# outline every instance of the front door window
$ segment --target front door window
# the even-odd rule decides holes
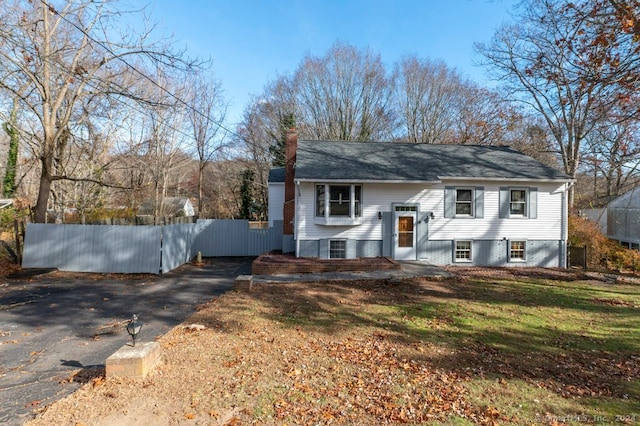
[[[398,247],[413,247],[414,243],[413,232],[414,234],[414,219],[412,216],[406,217],[407,216],[402,216],[398,218]]]

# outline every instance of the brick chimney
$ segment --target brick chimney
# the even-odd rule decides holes
[[[294,232],[295,198],[295,186],[294,181],[297,145],[298,141],[298,135],[295,128],[287,129],[285,147],[285,176],[284,183],[285,187],[284,198],[283,223],[283,235],[289,235],[293,236]]]

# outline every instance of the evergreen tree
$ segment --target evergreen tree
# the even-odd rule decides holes
[[[269,146],[269,151],[272,157],[272,165],[275,167],[284,167],[286,160],[286,136],[287,130],[296,126],[295,117],[293,113],[286,113],[282,118],[280,123],[281,137],[275,144]]]
[[[241,202],[240,213],[240,217],[243,219],[252,219],[255,208],[255,201],[253,195],[253,189],[255,177],[255,172],[250,169],[245,169],[242,174],[242,181],[240,189]]]
[[[15,186],[16,172],[18,153],[19,134],[15,125],[17,117],[17,106],[15,103],[11,114],[10,121],[3,124],[3,128],[9,137],[9,146],[6,170],[3,182],[3,197],[8,198],[12,198],[16,190]]]

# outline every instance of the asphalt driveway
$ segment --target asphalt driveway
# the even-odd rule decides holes
[[[163,276],[103,276],[76,274],[49,274],[0,282],[0,402],[0,424],[19,425],[30,419],[34,412],[74,391],[93,375],[103,372],[106,358],[130,340],[124,326],[133,313],[139,314],[139,319],[145,323],[138,341],[152,341],[183,321],[193,312],[195,307],[232,288],[235,276],[250,273],[251,258],[210,258],[205,266],[185,265]]]

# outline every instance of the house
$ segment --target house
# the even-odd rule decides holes
[[[167,197],[163,199],[162,215],[166,217],[190,217],[195,216],[195,209],[188,197]],[[154,204],[153,200],[147,200],[138,208],[138,215],[154,215]]]
[[[287,134],[284,197],[270,199],[283,207],[283,251],[294,252],[297,257],[345,258],[388,256],[398,260],[422,260],[439,265],[454,264],[561,267],[566,264],[567,218],[567,191],[572,183],[570,177],[508,147],[412,144],[381,142],[298,141],[297,134],[292,131]]]
[[[269,228],[274,227],[274,221],[283,220],[284,187],[284,167],[278,167],[270,170],[268,177],[268,224]]]
[[[606,223],[606,233],[609,238],[619,241],[623,245],[629,248],[636,249],[640,249],[640,187],[637,187],[622,195],[611,202],[607,205],[605,213]]]

